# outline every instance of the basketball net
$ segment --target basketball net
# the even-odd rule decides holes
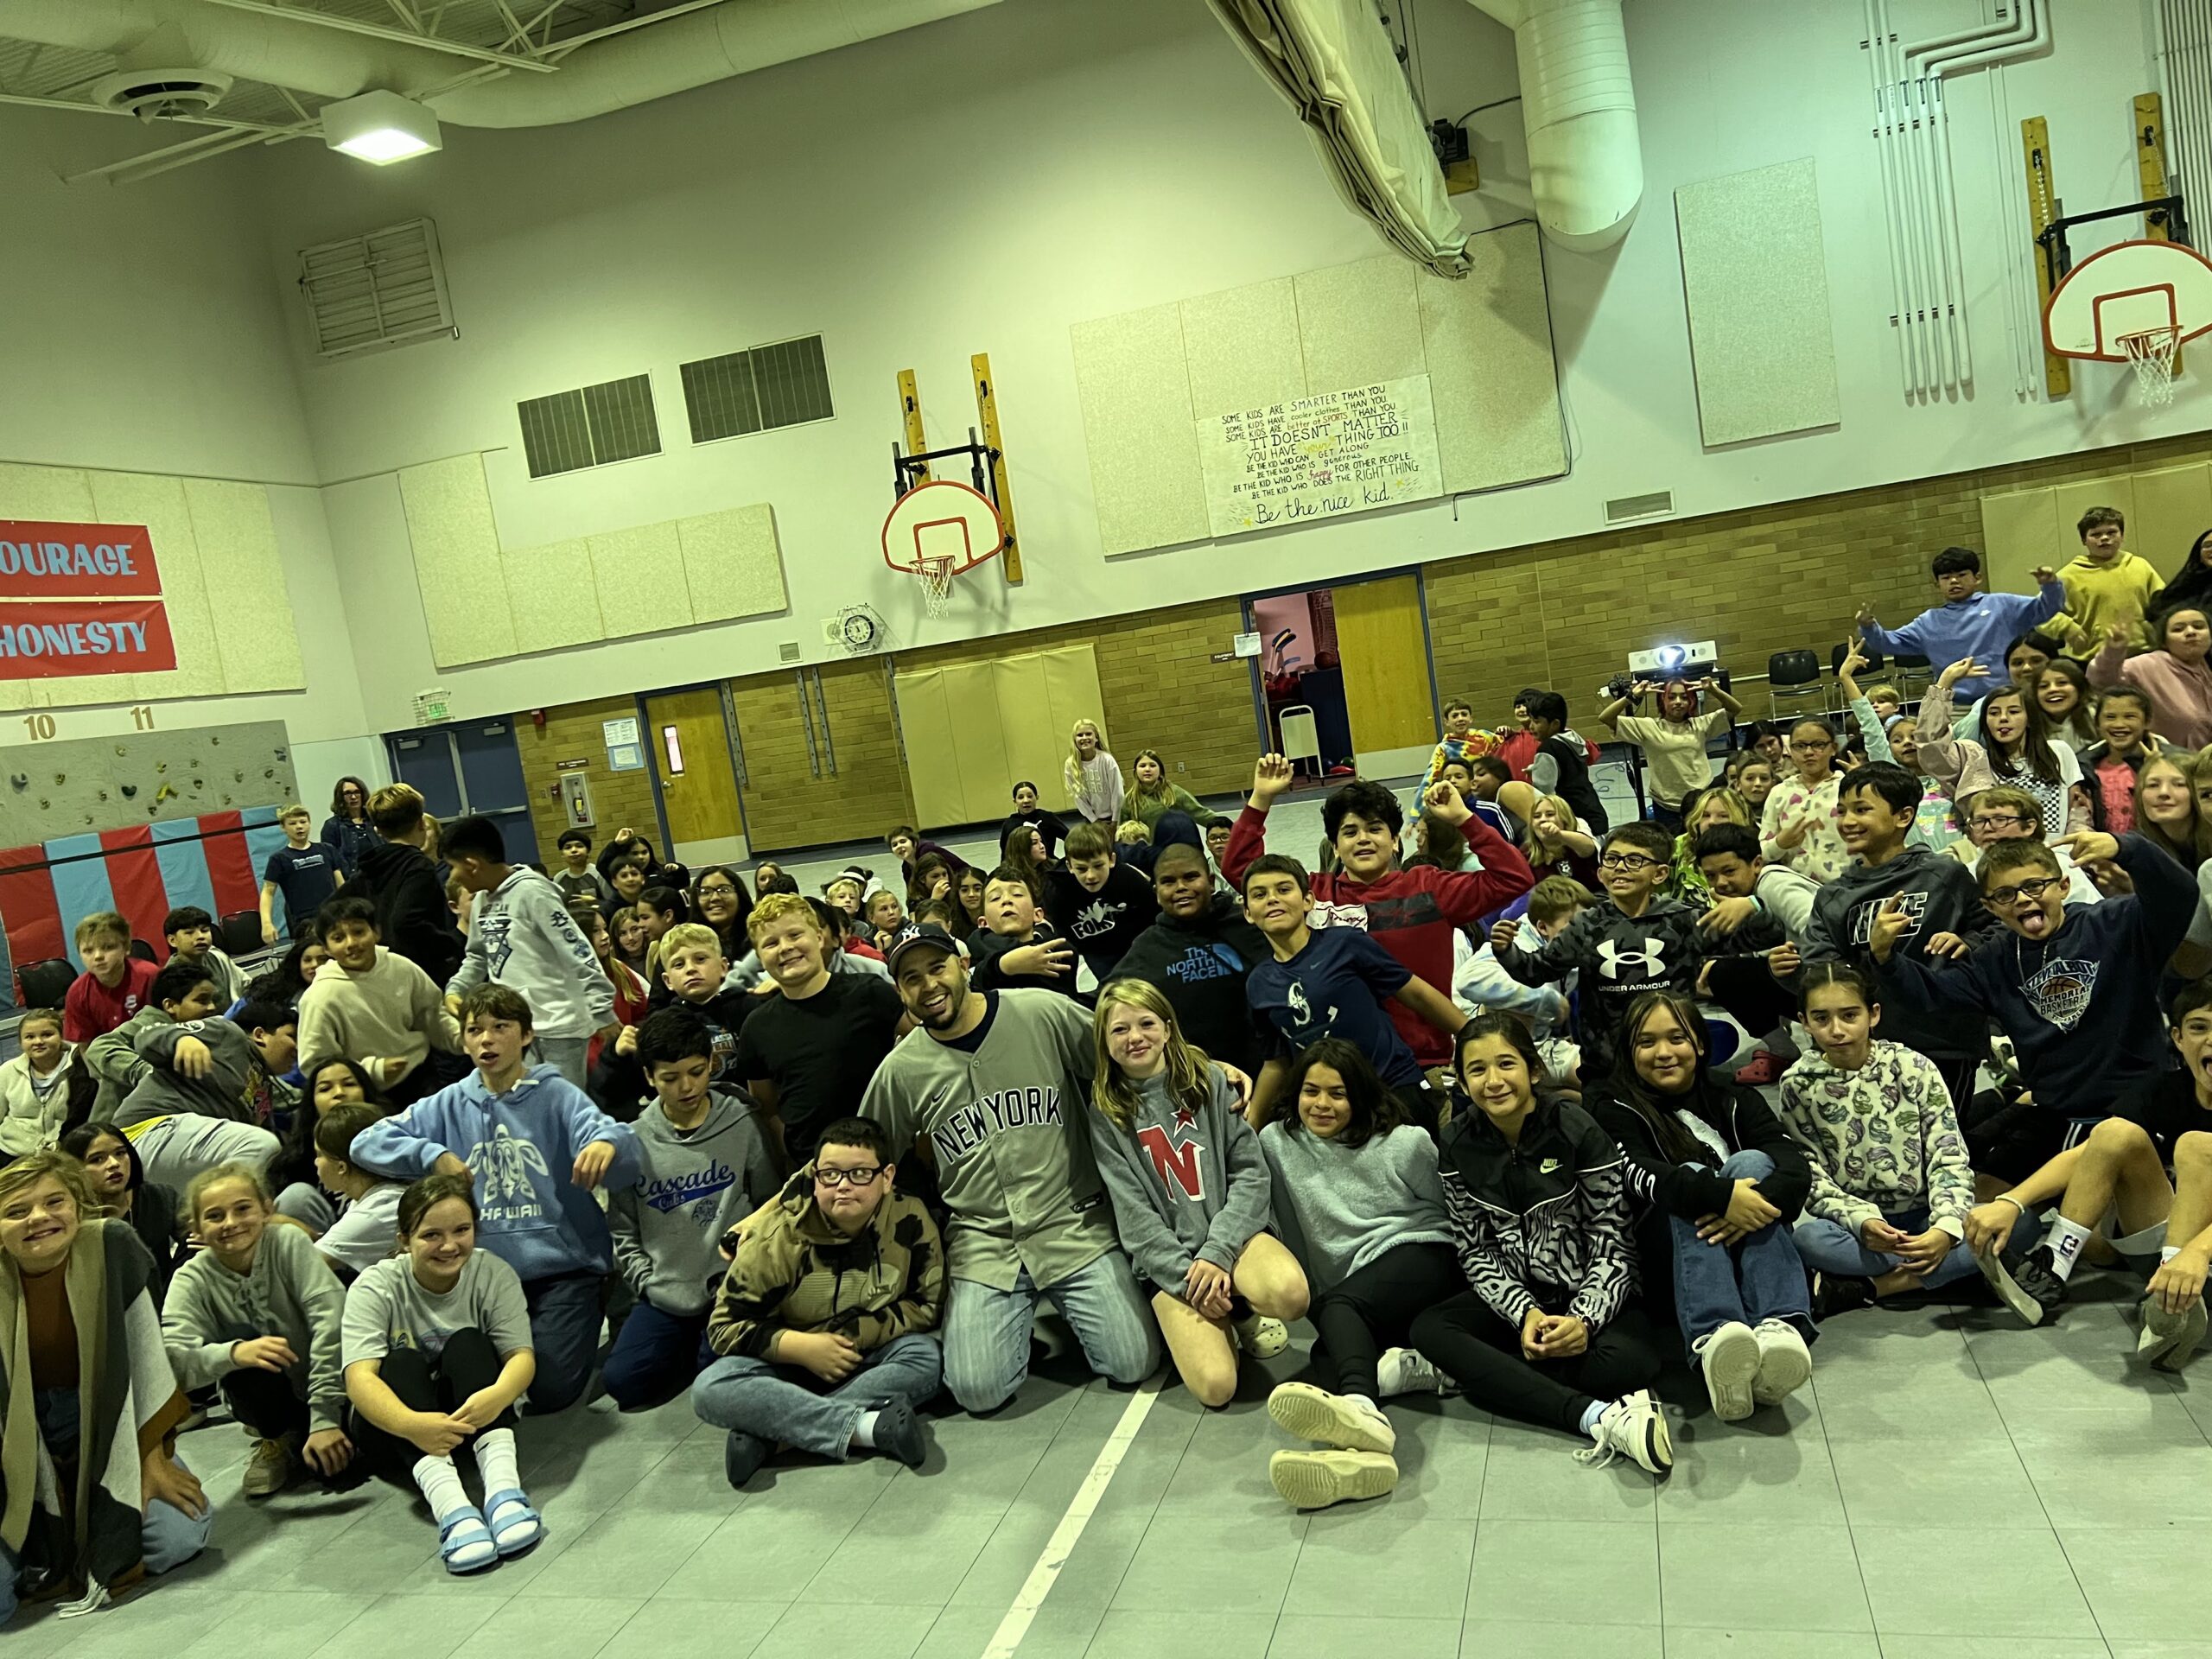
[[[924,556],[919,559],[915,572],[920,585],[927,613],[932,616],[942,616],[949,613],[954,562],[950,558],[935,558]]]
[[[2120,337],[2120,342],[2135,374],[2138,404],[2147,407],[2170,404],[2173,397],[2172,365],[2180,340],[2180,330],[2171,326]]]

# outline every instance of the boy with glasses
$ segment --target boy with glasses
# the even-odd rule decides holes
[[[1704,957],[1713,949],[1699,931],[1697,913],[1661,891],[1672,868],[1673,837],[1654,821],[1638,820],[1613,830],[1605,838],[1597,865],[1605,895],[1535,950],[1517,944],[1517,923],[1503,919],[1491,929],[1491,944],[1497,963],[1523,985],[1542,985],[1575,970],[1580,991],[1583,1077],[1599,1078],[1611,1071],[1621,1020],[1633,999],[1650,989],[1693,995]]]
[[[1976,868],[1982,850],[2004,840],[2044,840],[2043,805],[2031,792],[2010,785],[1997,785],[1979,792],[1967,801],[1960,813],[1969,839],[1946,850],[1970,870]],[[2067,902],[2094,905],[2104,896],[2078,864],[2062,849],[2055,854],[2068,881]]]
[[[1868,950],[1894,1001],[1951,1021],[1993,1020],[2011,1037],[2030,1100],[1977,1127],[1970,1139],[1979,1172],[2009,1184],[2028,1181],[2109,1116],[2116,1100],[2153,1081],[2165,1068],[2168,1045],[2158,1001],[2158,977],[2181,944],[2196,909],[2196,881],[2176,861],[2143,838],[2083,831],[2064,838],[2085,865],[2114,861],[2133,881],[2134,892],[2092,906],[2066,907],[2067,880],[2053,849],[2031,840],[2000,840],[1983,853],[1978,874],[1982,901],[2005,931],[1973,946],[1954,938],[1918,960],[1897,948],[1910,921],[1899,898],[1885,899],[1870,923]],[[1985,1269],[2010,1306],[2055,1306],[2060,1292],[2036,1279],[2039,1262],[2005,1257],[1983,1248]],[[2053,1230],[2049,1272],[2062,1284],[2088,1232]]]
[[[947,1299],[944,1256],[937,1227],[920,1201],[896,1192],[890,1138],[874,1122],[849,1116],[826,1126],[813,1160],[793,1174],[772,1205],[747,1221],[708,1323],[708,1343],[720,1355],[692,1387],[693,1407],[703,1421],[728,1431],[724,1470],[732,1487],[743,1486],[780,1442],[841,1462],[857,1451],[877,1450],[918,1468],[926,1448],[913,1408],[937,1395],[944,1376],[936,1328]]]

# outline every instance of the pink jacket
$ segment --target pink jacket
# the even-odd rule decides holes
[[[1996,781],[1986,752],[1980,743],[1955,736],[1952,727],[1952,696],[1939,684],[1930,686],[1921,705],[1914,725],[1918,740],[1918,760],[1923,776],[1942,786],[1953,802],[1962,802],[1980,791],[1993,786]]]
[[[2125,683],[2138,688],[2152,699],[2156,734],[2181,747],[2197,751],[2212,743],[2212,667],[2182,663],[2162,648],[2128,657],[2124,645],[2108,645],[2088,664],[2087,671],[2091,685],[2102,689]]]

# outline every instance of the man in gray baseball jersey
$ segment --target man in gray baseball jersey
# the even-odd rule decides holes
[[[1051,991],[1014,988],[987,993],[969,989],[967,961],[951,936],[935,924],[920,924],[899,934],[887,957],[901,1001],[918,1025],[886,1058],[864,1095],[860,1113],[884,1125],[896,1147],[914,1144],[933,1162],[950,1220],[945,1234],[951,1283],[942,1329],[946,1385],[966,1410],[988,1412],[1009,1401],[1027,1376],[1036,1303],[1048,1297],[1071,1325],[1092,1370],[1122,1385],[1137,1383],[1157,1366],[1160,1352],[1152,1317],[1119,1245],[1084,1128],[1094,1047],[1090,1019],[1080,1006]]]

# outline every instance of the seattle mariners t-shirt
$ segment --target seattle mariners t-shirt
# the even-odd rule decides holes
[[[1387,1009],[1388,1001],[1412,980],[1413,975],[1363,931],[1334,926],[1311,931],[1306,946],[1287,962],[1269,959],[1252,969],[1245,990],[1256,1022],[1283,1058],[1326,1036],[1349,1040],[1367,1057],[1385,1084],[1394,1088],[1419,1086],[1422,1074],[1414,1054],[1395,1029]]]

